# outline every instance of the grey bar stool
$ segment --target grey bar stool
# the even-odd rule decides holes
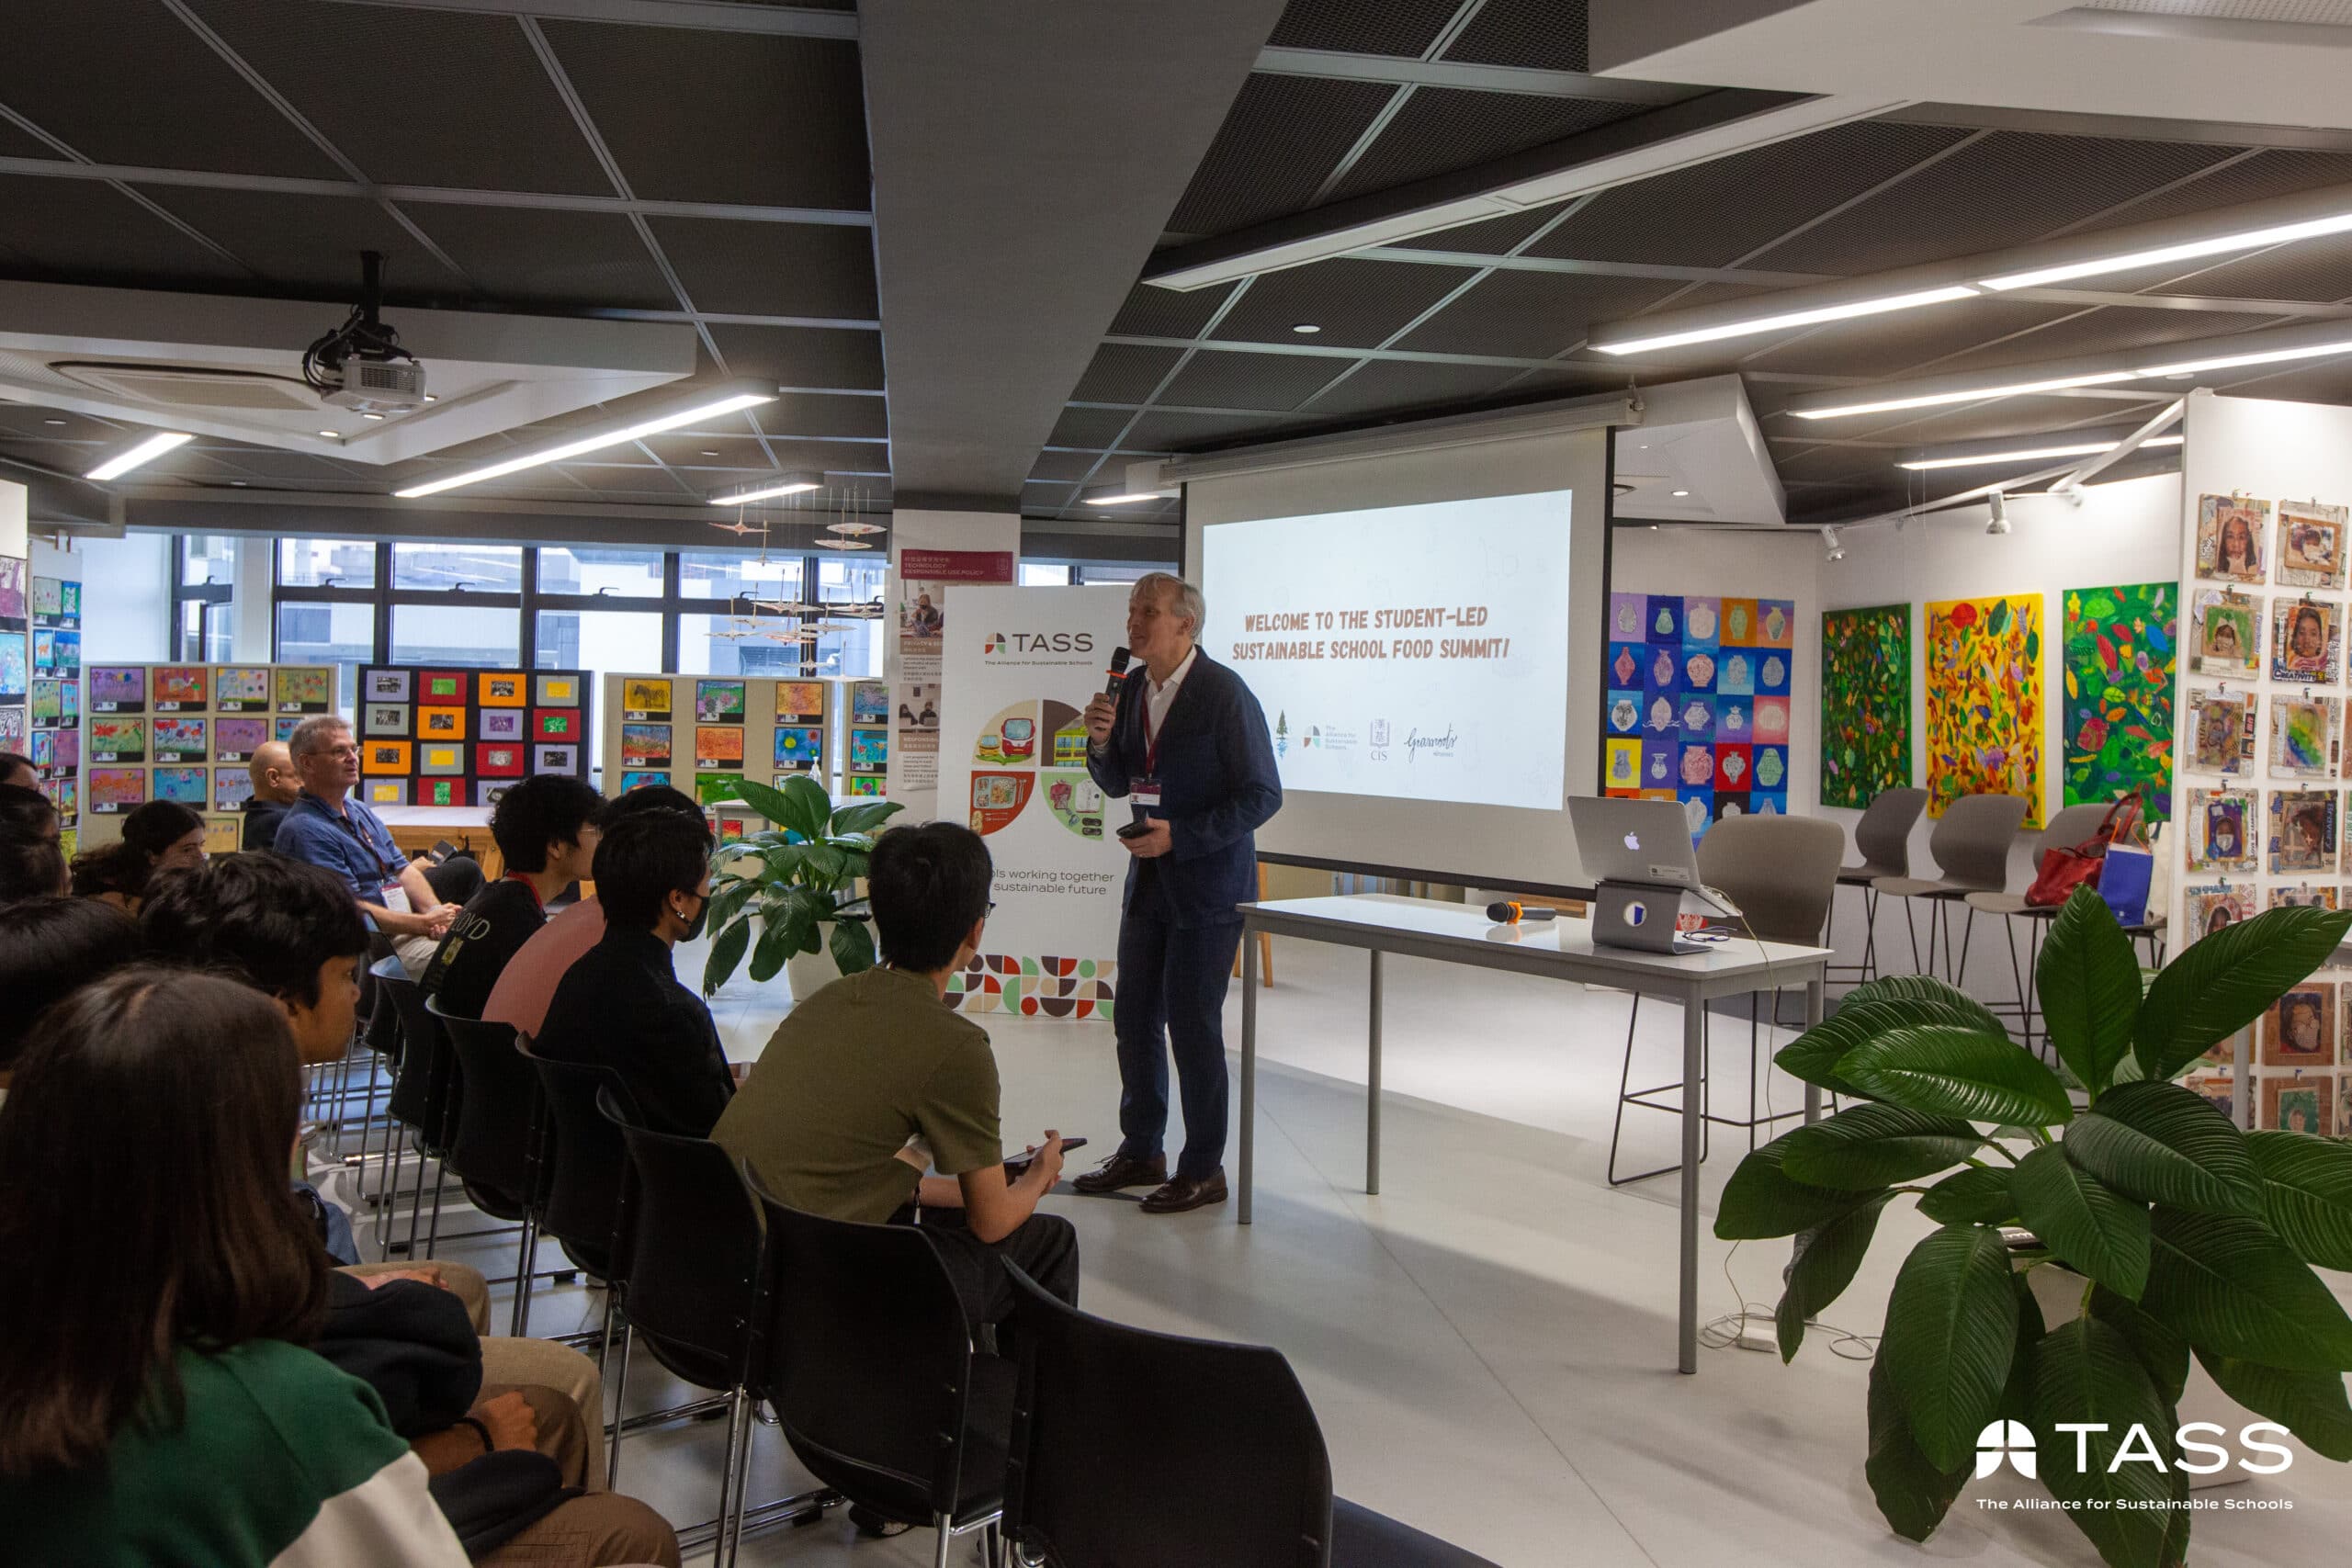
[[[1877,896],[1928,901],[1931,918],[1927,962],[1920,964],[1915,919],[1906,904],[1905,915],[1918,973],[1933,975],[1938,930],[1941,928],[1944,944],[1944,976],[1958,983],[1958,974],[1964,972],[1965,947],[1962,955],[1962,969],[1956,972],[1951,955],[1949,907],[1973,892],[2001,892],[2007,886],[2009,852],[2030,805],[2022,796],[1976,794],[1953,800],[1931,835],[1928,850],[1939,874],[1935,878],[1889,877],[1876,879],[1871,886]]]
[[[1917,788],[1884,789],[1871,800],[1852,832],[1862,863],[1839,868],[1836,886],[1856,887],[1861,891],[1866,927],[1865,947],[1860,965],[1830,965],[1829,974],[1849,973],[1864,983],[1877,975],[1874,942],[1878,894],[1873,885],[1881,879],[1909,876],[1909,836],[1925,808],[1928,792]]]
[[[1846,843],[1838,824],[1815,818],[1772,815],[1729,817],[1714,824],[1698,848],[1698,863],[1702,882],[1725,895],[1742,912],[1738,919],[1714,919],[1736,931],[1735,942],[1755,940],[1801,945],[1818,945],[1826,924]],[[1747,1115],[1720,1117],[1702,1108],[1703,1122],[1747,1129],[1751,1151],[1757,1145],[1757,1129],[1804,1115],[1803,1107],[1758,1115],[1758,1080],[1763,1063],[1763,1023],[1758,993],[1747,996],[1750,1027]],[[1679,1112],[1679,1106],[1656,1104],[1657,1096],[1691,1091],[1689,1086],[1675,1082],[1634,1092],[1627,1089],[1640,998],[1634,997],[1607,1177],[1613,1187],[1680,1168],[1678,1163],[1622,1179],[1614,1172],[1626,1104]],[[1696,1091],[1712,1100],[1704,1073]],[[1774,990],[1773,1023],[1779,1023],[1779,991]]]

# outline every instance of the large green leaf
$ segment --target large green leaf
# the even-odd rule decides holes
[[[1997,1232],[1984,1226],[1944,1226],[1921,1241],[1904,1262],[1890,1296],[1879,1356],[1891,1368],[1921,1452],[1939,1471],[1967,1463],[1982,1427],[1995,1416],[2012,1361],[2018,1308],[2007,1249]]]
[[[2285,1425],[2312,1450],[2337,1461],[2352,1461],[2352,1404],[2348,1404],[2343,1375],[2325,1371],[2293,1371],[2198,1350],[2198,1359],[2225,1394],[2255,1413]]]
[[[702,987],[705,996],[715,994],[733,975],[742,959],[752,938],[752,921],[738,920],[719,932],[713,942],[706,964]]]
[[[2151,1081],[2175,1077],[2209,1047],[2255,1021],[2284,990],[2324,964],[2352,925],[2352,910],[2338,911],[2303,906],[2275,908],[2211,934],[2190,945],[2160,972],[2140,1006],[2133,1026],[2134,1053]]]
[[[747,902],[762,891],[762,883],[755,878],[745,878],[730,882],[714,889],[707,919],[707,930],[723,932],[727,926],[735,919]]]
[[[2130,1051],[2134,1019],[2142,998],[2140,968],[2130,942],[2098,890],[2086,884],[2078,887],[2052,919],[2040,958],[2036,988],[2047,1032],[2058,1055],[2094,1099],[2108,1088],[2115,1066]]]
[[[2003,1029],[1996,1016],[1979,1000],[1939,978],[1917,975],[1884,976],[1851,988],[1840,1000],[1840,1007],[1887,1004],[1922,1004],[1958,1012],[1969,1022],[1993,1032]]]
[[[808,774],[793,774],[780,787],[783,803],[783,815],[776,819],[778,824],[812,843],[827,832],[832,815],[832,802],[829,792]]]
[[[1862,1195],[1850,1191],[1812,1187],[1791,1179],[1782,1168],[1786,1135],[1747,1154],[1726,1182],[1714,1227],[1716,1237],[1725,1240],[1763,1239],[1792,1235],[1822,1224],[1861,1201]]]
[[[1895,1533],[1912,1541],[1925,1541],[1942,1521],[1971,1472],[1967,1463],[1942,1470],[1929,1462],[1918,1447],[1885,1358],[1880,1357],[1871,1365],[1868,1386],[1869,1451],[1864,1472],[1883,1516]]]
[[[734,797],[742,801],[778,829],[792,828],[791,807],[786,795],[783,791],[747,778],[731,781],[736,792]]]
[[[871,800],[843,806],[834,811],[830,820],[833,835],[868,834],[904,807],[902,803]]]
[[[764,924],[753,946],[749,974],[754,983],[766,983],[782,971],[786,961],[795,950],[790,926],[779,921]]]
[[[1856,987],[1838,1001],[1837,1011],[1820,1024],[1813,1026],[1776,1055],[1776,1064],[1799,1079],[1852,1098],[1868,1098],[1835,1074],[1836,1064],[1859,1044],[1896,1029],[1942,1023],[2000,1032],[2001,1025],[1982,1004],[1939,981],[1923,976],[1891,976]]]
[[[1782,1138],[1784,1170],[1792,1179],[1815,1186],[1863,1191],[1907,1181],[1950,1168],[1970,1157],[1984,1141],[1969,1122],[1951,1117],[1929,1116],[1892,1105],[1866,1103],[1794,1131]]]
[[[2187,1337],[2198,1349],[2292,1371],[2352,1371],[2352,1322],[2331,1291],[2286,1244],[2256,1220],[2157,1208],[2150,1274],[2141,1303],[2148,1313]]]
[[[2109,1568],[2171,1568],[2182,1562],[2187,1535],[2163,1505],[2187,1497],[2187,1476],[2175,1467],[2174,1416],[2127,1340],[2111,1326],[2093,1319],[2077,1318],[2049,1332],[2036,1349],[2031,1419],[2041,1480],[2053,1496],[2068,1506],[2067,1517],[2092,1541]],[[2155,1446],[2163,1463],[2117,1460],[2136,1425]],[[2061,1425],[2103,1427],[2083,1432],[2060,1430]]]
[[[763,852],[762,858],[766,871],[765,880],[775,884],[787,884],[799,878],[808,853],[808,846],[791,842],[779,842],[768,846]]]
[[[867,925],[861,920],[841,919],[834,924],[830,941],[830,950],[840,971],[843,976],[865,972],[874,965],[876,952],[872,933]]]
[[[1806,1322],[1832,1303],[1848,1288],[1866,1253],[1883,1207],[1894,1196],[1893,1191],[1883,1191],[1803,1235],[1776,1315],[1778,1340],[1784,1362],[1792,1359],[1801,1345]]]
[[[2017,1209],[2009,1168],[1991,1166],[1963,1169],[1935,1184],[1920,1198],[1919,1212],[1939,1224],[2005,1224],[2016,1218]]]
[[[2048,1145],[2031,1150],[2014,1171],[2011,1183],[2021,1223],[2035,1233],[2063,1262],[2129,1299],[2137,1302],[2144,1286],[2149,1264],[2151,1221],[2147,1204],[2121,1196],[2068,1158],[2065,1145]]]
[[[2018,1310],[2011,1365],[1999,1404],[2001,1418],[2025,1423],[2030,1420],[2035,1353],[2046,1331],[2045,1320],[2030,1282],[2030,1271],[2012,1268],[2011,1281]]]
[[[2116,1329],[2132,1346],[2165,1403],[2177,1405],[2187,1384],[2191,1347],[2184,1337],[2150,1314],[2138,1304],[2099,1285],[2089,1292],[2088,1314]]]
[[[2352,1272],[2352,1145],[2288,1132],[2264,1131],[2246,1135],[2262,1193],[2264,1213],[2270,1228],[2308,1262],[2318,1267]]]
[[[2045,1125],[2067,1122],[2074,1112],[2066,1092],[2053,1072],[2003,1034],[1948,1024],[1900,1029],[1882,1034],[1853,1049],[1835,1066],[1837,1074],[1871,1098],[1927,1114],[1959,1117],[1969,1120]]]
[[[2064,1144],[2074,1163],[2129,1197],[2202,1212],[2252,1215],[2261,1212],[2260,1191],[2244,1134],[2211,1103],[2177,1084],[2151,1081],[2117,1086],[2066,1131]]]

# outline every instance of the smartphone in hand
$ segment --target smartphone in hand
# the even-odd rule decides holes
[[[1034,1158],[1034,1151],[1025,1152],[1007,1158],[1004,1164],[1007,1181],[1016,1180],[1027,1170]],[[1066,1137],[1062,1140],[1062,1149],[1066,1156],[1072,1151],[1085,1146],[1088,1141],[1084,1136]]]

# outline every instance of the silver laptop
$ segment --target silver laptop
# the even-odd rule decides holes
[[[1680,803],[1673,801],[1575,796],[1566,802],[1581,864],[1592,880],[1697,889],[1702,886],[1688,818]]]

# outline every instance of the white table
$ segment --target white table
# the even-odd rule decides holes
[[[1699,1182],[1705,1003],[1713,999],[1804,985],[1808,1026],[1821,1020],[1829,949],[1736,940],[1695,955],[1664,955],[1593,945],[1589,919],[1568,919],[1514,927],[1494,925],[1480,909],[1459,904],[1385,895],[1352,895],[1242,904],[1243,1006],[1238,1220],[1252,1224],[1258,989],[1258,931],[1363,949],[1370,953],[1366,1191],[1379,1193],[1383,958],[1387,953],[1600,985],[1677,1003],[1683,1010],[1683,1064],[1679,1368],[1687,1374],[1697,1371]],[[1805,1087],[1805,1120],[1820,1114],[1820,1090]]]

